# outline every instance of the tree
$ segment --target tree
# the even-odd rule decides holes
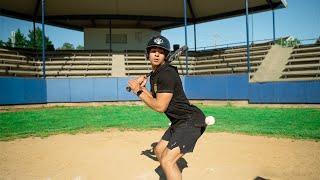
[[[84,46],[80,45],[79,45],[75,48],[78,50],[84,50]]]
[[[8,38],[8,40],[5,44],[6,47],[13,47],[13,43],[11,38]]]
[[[276,39],[276,44],[278,44],[284,47],[293,47],[301,44],[300,40],[298,40],[298,39],[291,36],[285,38],[281,38],[277,40]]]
[[[27,47],[30,48],[34,48],[34,47],[39,50],[42,50],[42,31],[38,26],[35,30],[35,39],[34,36],[34,32],[33,30],[29,30],[28,36],[29,40],[27,42]],[[45,38],[45,42],[46,48],[47,50],[49,46],[51,48],[49,49],[54,49],[54,47],[52,43],[46,35]]]
[[[21,29],[18,29],[15,33],[15,47],[22,48],[26,48],[27,44],[27,40],[23,33],[19,30]]]
[[[27,45],[27,39],[24,35],[20,30],[19,28],[18,30],[14,32],[14,42],[11,36],[10,38],[9,36],[8,40],[5,45],[8,47],[12,47],[25,48]]]
[[[65,42],[61,48],[58,49],[65,50],[74,50],[75,49],[73,44],[66,42]]]
[[[4,41],[0,40],[0,47],[5,47],[5,45],[6,45]]]

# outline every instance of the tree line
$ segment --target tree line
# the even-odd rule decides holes
[[[42,50],[42,30],[38,27],[34,30],[29,30],[27,37],[22,33],[20,29],[17,29],[15,32],[14,41],[12,37],[9,37],[7,41],[5,42],[1,40],[0,41],[0,47],[6,47],[11,48],[9,47],[20,48],[28,48],[33,49]],[[83,50],[84,48],[83,46],[79,45],[75,48],[73,44],[66,42],[60,47],[56,48],[56,50]],[[46,45],[45,49],[48,50],[55,50],[55,48],[51,40],[50,40],[48,36],[45,36],[45,45]]]

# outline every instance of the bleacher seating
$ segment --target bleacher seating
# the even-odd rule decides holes
[[[46,71],[46,76],[50,78],[57,77],[106,77],[111,75],[112,59],[112,54],[107,52],[97,51],[53,51],[51,52],[47,52]],[[39,58],[38,62],[39,66],[42,70],[42,61]]]
[[[311,80],[320,79],[320,44],[313,44],[309,45],[302,45],[294,47],[292,54],[291,52],[291,57],[289,58],[284,70],[283,70],[281,78],[283,80]]]
[[[83,51],[49,51],[46,55],[46,76],[50,78],[75,77],[107,77],[111,76],[113,55],[109,52],[96,50],[92,51],[87,50]],[[207,51],[190,52],[188,55],[188,69],[189,75],[211,75],[220,74],[243,73],[247,72],[247,57],[246,46],[238,46],[238,47],[218,49]],[[302,45],[295,47],[282,73],[280,80],[309,80],[320,79],[320,44],[315,44],[311,45]],[[42,65],[41,54],[37,54],[31,50],[7,49],[0,49],[0,76],[42,77]],[[126,51],[123,55],[124,58],[125,76],[133,76],[146,74],[151,71],[151,66],[149,60],[146,60],[144,51]],[[269,43],[250,45],[250,62],[251,68],[250,77],[252,77],[262,63],[272,46],[273,45]],[[179,59],[172,62],[171,64],[177,67],[180,75],[186,75],[186,66],[185,55],[181,55]]]
[[[152,70],[150,62],[146,58],[144,52],[127,52],[126,51],[125,56],[126,75],[129,76],[133,75],[134,76],[139,75],[143,75],[148,73]],[[186,67],[185,56],[181,56],[180,58],[172,62],[171,65],[176,66],[178,69],[179,74],[182,75],[186,74]],[[188,66],[189,72],[193,70],[193,63],[195,58],[193,57],[189,57],[188,60]]]
[[[125,65],[126,75],[128,76],[132,76],[143,75],[148,73],[151,71],[151,67],[150,62],[146,59],[145,54],[143,51],[138,51],[130,52],[126,51],[125,54],[124,59],[125,57]]]
[[[16,76],[35,77],[39,77],[41,74],[38,68],[37,63],[35,60],[32,52],[24,51],[18,50],[20,51],[0,48],[0,75],[3,76]]]
[[[197,55],[196,59],[194,63],[194,68],[193,75],[200,75],[221,74],[240,73],[247,72],[247,54],[245,45],[240,47],[228,48],[227,49],[215,50],[215,51]],[[251,72],[255,72],[265,57],[271,47],[271,44],[260,44],[258,45],[250,46],[250,60]]]
[[[205,52],[199,52],[198,55],[193,54],[189,55],[188,60],[188,71],[189,75],[202,75],[219,74],[240,73],[247,72],[247,67],[246,46],[239,46],[241,47],[230,48]],[[148,60],[146,60],[144,52],[127,52],[125,55],[126,75],[142,75],[147,73],[151,71],[151,66]],[[260,45],[250,46],[250,58],[251,72],[255,72],[258,68],[258,67],[262,62],[271,47],[271,44],[258,44]],[[171,64],[177,67],[180,75],[186,75],[186,65],[185,56],[181,56],[178,60],[172,62]]]
[[[171,65],[176,66],[180,75],[186,75],[186,68],[187,70],[186,61],[186,57],[184,54],[181,56],[176,60],[171,63]],[[195,69],[195,58],[191,53],[188,57],[188,74],[190,74],[190,75],[194,73]]]

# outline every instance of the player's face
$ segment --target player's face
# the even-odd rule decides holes
[[[165,64],[165,50],[162,49],[157,47],[153,47],[155,48],[151,48],[149,54],[149,59],[152,66],[158,66],[163,64],[164,62]]]

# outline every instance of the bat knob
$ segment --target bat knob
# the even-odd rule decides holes
[[[131,88],[130,87],[126,87],[126,91],[129,92],[131,91]]]

